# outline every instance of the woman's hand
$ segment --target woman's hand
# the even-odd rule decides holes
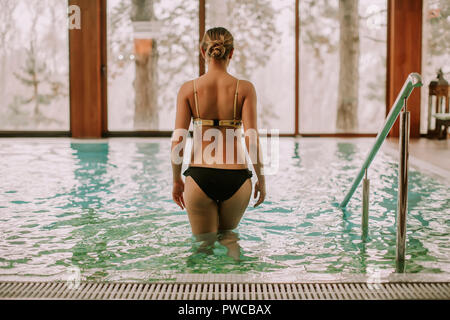
[[[257,197],[258,192],[259,194],[259,198],[257,202],[255,203],[254,207],[256,207],[260,205],[265,199],[266,195],[265,183],[260,183],[260,181],[258,180],[255,185],[254,196],[255,200]]]
[[[180,180],[174,181],[173,185],[173,189],[172,194],[173,200],[183,211],[185,206],[183,195],[184,189],[184,183],[182,179],[178,179]]]

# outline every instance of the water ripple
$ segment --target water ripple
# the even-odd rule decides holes
[[[369,235],[365,241],[361,240],[361,192],[360,187],[345,210],[338,209],[337,205],[350,185],[371,145],[372,139],[339,140],[327,139],[287,139],[280,140],[280,167],[276,175],[267,177],[268,199],[260,208],[249,207],[237,231],[242,252],[242,262],[236,262],[226,254],[226,248],[217,242],[211,254],[197,253],[186,214],[171,201],[169,139],[127,142],[112,139],[109,143],[75,143],[64,139],[51,142],[3,142],[0,151],[0,242],[0,277],[63,277],[68,267],[78,266],[87,279],[122,280],[152,280],[173,276],[178,273],[278,273],[289,274],[297,272],[364,273],[370,268],[393,270],[395,266],[395,220],[397,185],[397,161],[382,153],[375,159],[369,172],[371,180]],[[408,225],[407,230],[407,272],[450,272],[450,209],[449,188],[432,178],[412,168],[410,172]]]

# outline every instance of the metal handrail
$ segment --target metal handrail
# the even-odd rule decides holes
[[[370,165],[394,124],[400,113],[404,105],[406,100],[410,95],[414,88],[422,86],[422,79],[419,73],[410,73],[408,76],[387,117],[382,130],[378,134],[374,144],[367,156],[363,164],[350,189],[343,200],[340,204],[340,208],[345,208],[359,185]]]
[[[405,268],[406,230],[406,218],[408,203],[408,169],[409,147],[410,125],[410,114],[407,110],[406,103],[405,101],[405,106],[400,115],[400,123],[399,146],[400,155],[398,173],[398,188],[397,219],[396,221],[397,225],[396,256],[396,272],[404,272]]]

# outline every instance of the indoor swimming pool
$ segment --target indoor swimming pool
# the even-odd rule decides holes
[[[263,275],[322,274],[364,274],[375,271],[390,273],[395,271],[397,184],[398,160],[382,148],[368,172],[371,179],[369,237],[363,242],[361,235],[361,186],[344,211],[337,206],[350,186],[374,139],[280,138],[279,167],[276,174],[267,176],[267,199],[261,207],[253,208],[253,199],[235,235],[241,247],[241,260],[237,262],[227,255],[227,249],[217,242],[210,254],[196,252],[198,245],[192,237],[187,216],[171,199],[170,138],[122,138],[88,141],[65,139],[0,139],[0,280],[66,279],[68,270],[78,269],[85,280],[132,280],[153,281],[174,279],[181,274],[234,274]],[[450,186],[441,179],[411,165],[409,177],[409,209],[407,221],[406,273],[450,273]]]

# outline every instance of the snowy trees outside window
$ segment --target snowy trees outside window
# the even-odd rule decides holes
[[[108,0],[108,122],[110,131],[165,130],[172,130],[175,116],[176,96],[179,88],[183,82],[198,76],[198,0]]]
[[[109,131],[156,130],[172,130],[175,115],[176,93],[183,82],[198,77],[199,36],[198,23],[198,0],[176,0],[170,1],[154,0],[108,0],[108,62],[109,66],[108,89]],[[226,27],[234,35],[236,49],[229,71],[239,78],[254,81],[260,97],[260,120],[264,128],[276,128],[289,133],[294,131],[294,99],[295,95],[294,78],[295,67],[294,28],[294,2],[290,0],[271,1],[266,0],[238,1],[206,0],[206,29],[218,26]],[[142,32],[146,21],[149,27],[147,32]]]
[[[21,130],[28,131],[69,131],[69,62],[67,20],[67,1],[55,0],[0,0],[0,130],[7,131]]]
[[[383,122],[386,112],[385,104],[387,33],[387,0],[367,0],[362,1],[344,0],[300,0],[300,133],[376,133]]]
[[[300,133],[376,133],[385,118],[387,7],[387,0],[300,0],[300,46],[299,59]],[[108,0],[108,122],[110,131],[159,130],[171,130],[175,114],[176,92],[183,82],[198,76],[198,0]],[[69,130],[69,89],[68,2],[64,0],[0,0],[0,130]],[[240,78],[254,82],[257,90],[260,128],[279,129],[281,133],[294,133],[295,118],[295,0],[248,0],[242,1],[220,0],[206,0],[206,29],[223,25],[234,34],[236,51],[228,71]],[[449,36],[450,0],[423,0],[422,72],[425,88],[441,68],[446,78],[450,78],[450,40]],[[421,131],[426,132],[427,114],[427,92],[422,91]]]
[[[206,0],[206,29],[222,26],[228,29],[233,35],[235,43],[235,52],[229,66],[229,71],[238,78],[251,81],[255,86],[258,98],[258,113],[259,129],[278,129],[282,133],[293,133],[295,129],[295,1],[289,0],[254,0],[240,1]]]

